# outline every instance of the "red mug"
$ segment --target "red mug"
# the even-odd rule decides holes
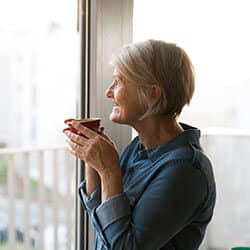
[[[101,119],[99,118],[91,118],[77,119],[71,118],[66,120],[63,122],[69,126],[62,131],[64,132],[68,130],[74,133],[81,134],[78,130],[71,125],[71,122],[74,121],[80,122],[80,124],[98,133],[102,132],[103,131],[103,127],[100,126]]]

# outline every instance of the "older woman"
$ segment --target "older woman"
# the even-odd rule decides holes
[[[117,150],[107,135],[97,133],[75,122],[71,124],[82,133],[85,137],[66,131],[71,152],[86,163],[86,179],[80,186],[80,196],[83,206],[87,211],[95,229],[96,239],[95,249],[134,249],[149,250],[164,249],[193,250],[198,248],[203,238],[207,225],[212,218],[215,201],[215,185],[212,168],[209,160],[202,151],[199,141],[200,131],[195,128],[177,121],[183,107],[190,102],[194,91],[194,74],[191,61],[183,49],[174,44],[153,40],[132,44],[124,47],[113,59],[114,72],[113,81],[107,90],[105,95],[114,103],[110,118],[113,122],[130,125],[138,132],[138,136],[129,144],[119,159]]]

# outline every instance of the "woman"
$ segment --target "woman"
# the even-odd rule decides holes
[[[96,235],[95,249],[136,249],[149,250],[164,249],[193,250],[198,248],[204,236],[207,224],[211,220],[215,203],[215,185],[212,168],[209,159],[203,154],[199,141],[200,131],[188,125],[179,123],[177,119],[183,107],[190,102],[194,91],[194,76],[192,64],[184,50],[174,44],[153,40],[137,43],[122,48],[118,55],[113,58],[114,74],[113,81],[107,90],[105,95],[114,103],[110,118],[113,122],[130,125],[138,132],[138,136],[129,144],[119,159],[117,150],[107,135],[97,133],[75,122],[71,124],[82,133],[85,137],[67,131],[68,142],[71,153],[86,162],[86,180],[80,184],[80,195],[83,206],[87,211],[95,229]]]

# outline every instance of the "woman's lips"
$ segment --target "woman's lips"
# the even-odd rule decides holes
[[[113,103],[113,108],[116,108],[120,106],[116,103]]]
[[[119,106],[113,106],[113,110],[118,110],[119,108]]]

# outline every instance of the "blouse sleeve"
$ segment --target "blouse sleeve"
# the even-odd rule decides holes
[[[79,189],[79,194],[81,203],[83,207],[88,213],[89,214],[91,214],[92,211],[101,204],[101,188],[99,185],[96,190],[92,192],[93,193],[89,196],[87,195],[86,190],[86,181],[82,181],[80,184]]]

